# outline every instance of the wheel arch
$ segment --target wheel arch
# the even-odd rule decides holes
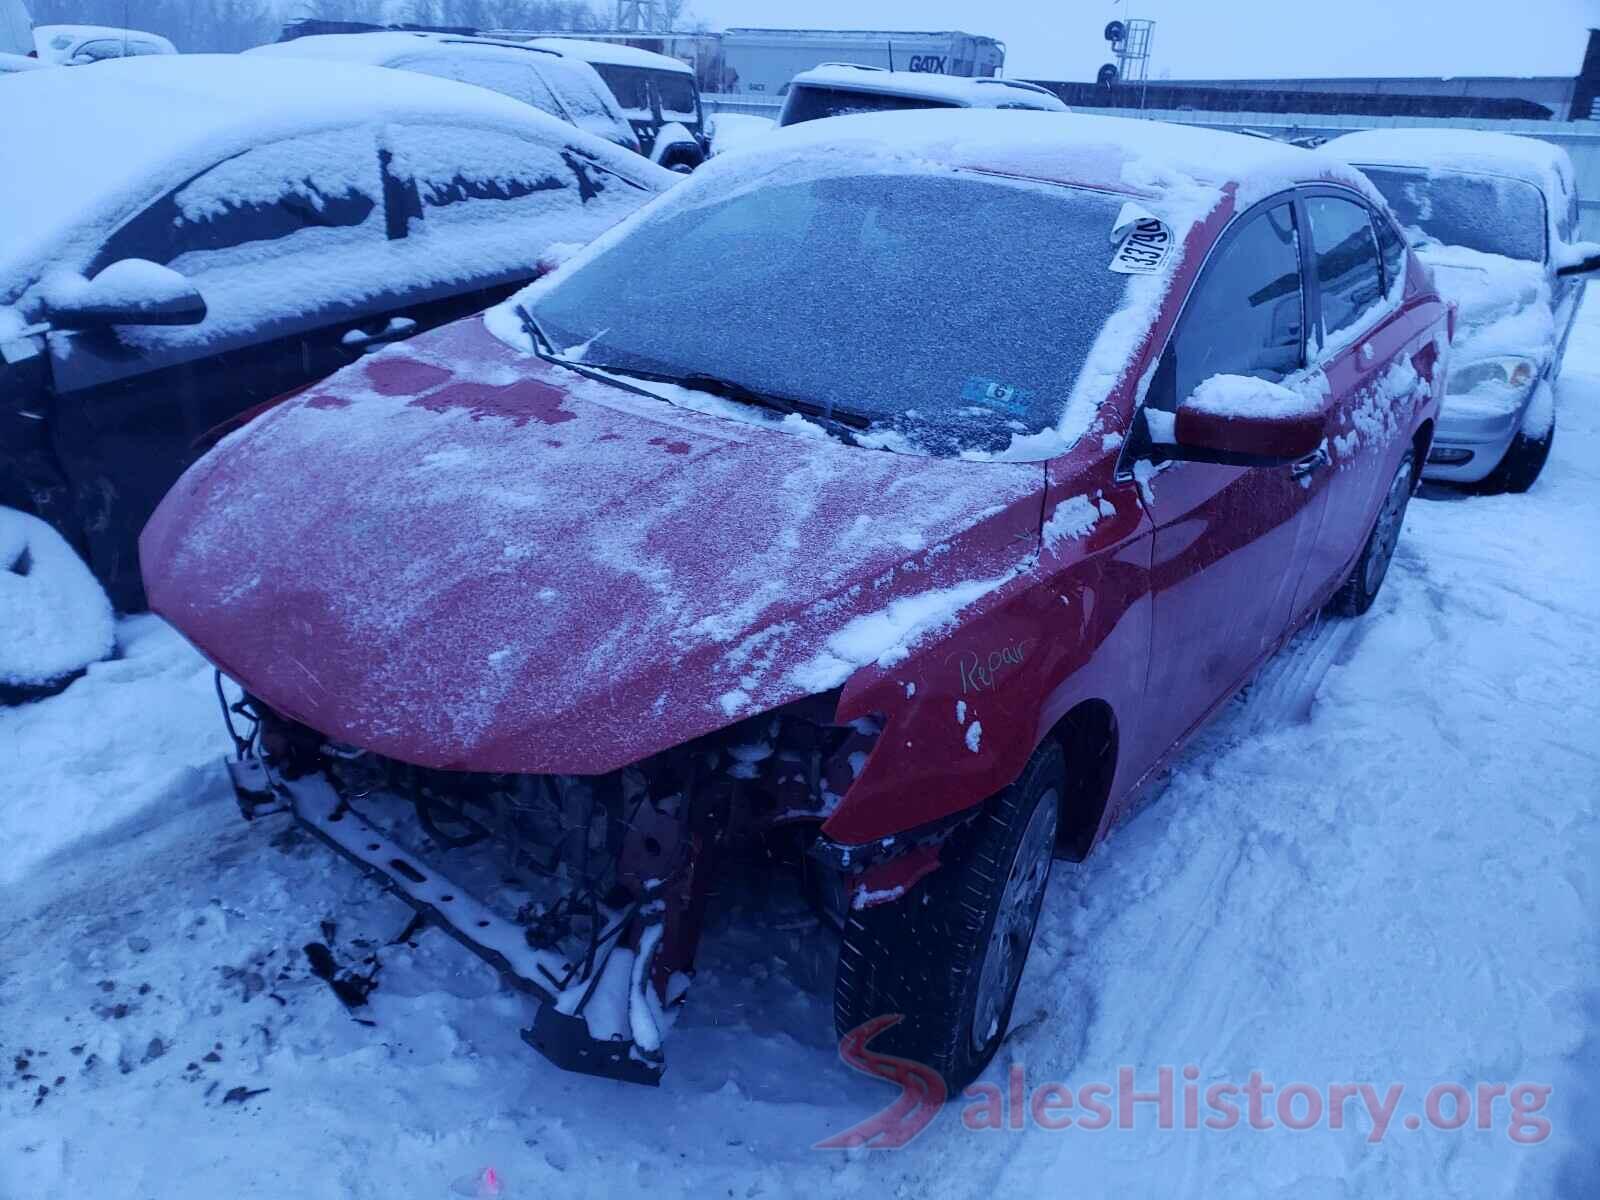
[[[1413,486],[1421,479],[1423,469],[1426,463],[1434,436],[1435,424],[1433,418],[1427,418],[1417,429],[1412,438],[1413,460]]]
[[[1084,860],[1097,838],[1110,800],[1120,749],[1120,728],[1113,705],[1103,699],[1093,698],[1080,701],[1057,721],[1045,736],[1059,745],[1067,762],[1058,828],[1058,852],[1074,861]]]

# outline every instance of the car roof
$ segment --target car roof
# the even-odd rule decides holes
[[[122,27],[70,24],[48,25],[36,25],[33,30],[35,47],[41,59],[61,62],[76,45],[93,40],[124,40],[128,42],[159,46],[162,53],[177,54],[176,47],[168,38],[148,31]],[[61,47],[53,44],[59,40],[66,42]]]
[[[673,72],[693,76],[693,68],[679,59],[643,50],[621,43],[571,38],[545,36],[531,39],[529,45],[595,64],[625,66]]]
[[[859,162],[866,168],[903,169],[907,163],[930,169],[965,169],[1157,198],[1203,190],[1211,197],[1231,187],[1242,205],[1302,183],[1336,182],[1354,189],[1381,205],[1381,198],[1359,171],[1330,153],[1222,131],[1157,121],[1074,113],[1044,122],[1030,113],[950,107],[863,114],[799,123],[714,160],[702,172],[723,161],[738,159],[748,173],[751,155]]]
[[[1325,149],[1357,165],[1407,167],[1511,176],[1532,184],[1553,197],[1563,200],[1573,187],[1573,168],[1565,149],[1540,139],[1490,131],[1433,127],[1377,129],[1346,134],[1325,143]]]
[[[176,55],[112,59],[88,69],[32,71],[9,78],[6,137],[0,139],[0,177],[26,182],[0,192],[0,303],[37,277],[35,271],[75,254],[79,241],[99,241],[115,221],[175,183],[234,153],[283,137],[392,120],[452,120],[516,130],[573,144],[630,179],[655,170],[639,157],[491,90],[421,74],[352,63],[331,63],[309,74],[294,59],[244,55]]]
[[[560,60],[560,55],[527,44],[480,37],[421,31],[375,31],[358,33],[311,35],[251,48],[243,54],[279,57],[332,59],[382,66],[428,49],[447,52],[474,49],[485,49],[553,61]]]
[[[996,108],[1022,105],[1050,111],[1068,111],[1067,106],[1054,94],[1036,85],[1010,80],[990,78],[972,78],[906,71],[890,71],[879,68],[849,63],[829,63],[798,74],[791,81],[790,88],[807,85],[852,91],[940,100],[955,106]]]

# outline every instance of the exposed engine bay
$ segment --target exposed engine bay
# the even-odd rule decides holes
[[[602,776],[485,774],[421,768],[329,740],[250,697],[223,705],[238,753],[229,768],[246,818],[289,810],[318,838],[353,861],[541,1002],[525,1040],[560,1067],[634,1082],[657,1083],[665,1064],[662,1043],[670,1011],[688,991],[713,872],[729,856],[757,854],[800,871],[802,889],[825,920],[839,929],[847,907],[891,902],[938,865],[938,846],[952,825],[881,847],[841,847],[819,833],[866,762],[883,727],[875,718],[833,725],[836,696],[822,695],[785,706]],[[470,847],[490,847],[492,854],[450,855]]]

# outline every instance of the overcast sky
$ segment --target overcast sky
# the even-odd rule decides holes
[[[1089,79],[1109,56],[1101,31],[1109,20],[1127,15],[1156,19],[1151,78],[1305,76],[1474,75],[1573,75],[1580,66],[1591,20],[1600,25],[1600,3],[1592,0],[986,0],[690,0],[693,14],[715,28],[740,25],[808,28],[955,29],[997,37],[1008,45],[1007,75],[1042,78]]]

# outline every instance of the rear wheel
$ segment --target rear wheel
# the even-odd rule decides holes
[[[1371,607],[1385,579],[1396,547],[1415,482],[1412,454],[1408,453],[1402,461],[1391,483],[1368,539],[1350,575],[1330,602],[1334,610],[1348,616],[1360,616]]]
[[[898,1014],[903,1019],[874,1038],[873,1049],[918,1061],[938,1071],[953,1095],[973,1080],[991,1060],[1005,1033],[1038,917],[1054,853],[1065,765],[1060,747],[1051,740],[1036,753],[1018,782],[990,800],[976,821],[956,832],[945,846],[943,867],[900,902],[849,913],[835,984],[835,1024],[840,1037],[875,1017]]]

